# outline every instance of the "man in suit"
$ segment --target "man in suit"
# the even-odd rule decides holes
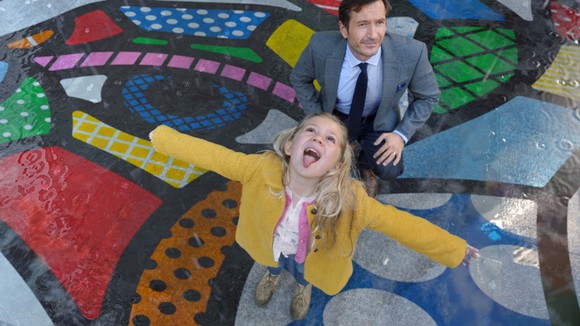
[[[354,145],[357,140],[360,145],[359,166],[370,195],[375,196],[378,189],[377,176],[384,180],[392,180],[403,173],[403,148],[416,131],[425,123],[438,101],[440,93],[428,56],[426,45],[419,41],[394,34],[386,34],[386,18],[391,8],[388,0],[343,0],[339,7],[339,31],[325,31],[315,33],[300,57],[290,77],[291,82],[306,113],[332,112],[344,121],[349,128],[349,138]],[[365,62],[366,90],[362,114],[350,112],[358,77],[362,74],[363,68],[358,66]],[[409,104],[406,112],[401,112],[398,103],[408,89]],[[314,79],[320,84],[320,92],[314,87]]]

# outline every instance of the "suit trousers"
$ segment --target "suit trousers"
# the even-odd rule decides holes
[[[370,117],[363,117],[360,134],[357,140],[360,145],[360,151],[357,156],[358,166],[360,168],[369,169],[373,170],[378,177],[383,180],[392,180],[401,175],[404,171],[404,165],[403,154],[398,164],[395,167],[392,160],[387,166],[376,164],[377,159],[373,158],[373,156],[383,144],[375,145],[373,144],[382,133],[393,131],[380,131],[374,130],[374,116]],[[333,114],[337,116],[341,121],[346,122],[348,115],[334,109]]]

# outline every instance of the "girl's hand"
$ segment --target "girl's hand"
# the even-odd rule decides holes
[[[466,253],[462,263],[465,266],[471,264],[473,258],[474,259],[478,259],[479,257],[479,250],[474,247],[470,246],[472,245],[467,244]]]

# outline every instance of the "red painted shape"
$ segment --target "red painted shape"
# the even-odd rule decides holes
[[[93,320],[99,316],[105,292],[114,270],[127,244],[145,221],[161,204],[160,199],[129,181],[87,160],[58,147],[49,147],[24,152],[0,159],[0,218],[12,228],[47,265],[71,296],[84,316]]]
[[[121,33],[124,31],[118,26],[108,17],[106,13],[100,10],[96,10],[80,16],[75,19],[75,25],[74,30],[70,38],[66,42],[67,45],[73,45],[87,43],[104,39]]]
[[[550,2],[550,7],[555,27],[559,34],[564,37],[569,39],[576,40],[580,40],[580,13],[574,9],[566,6],[558,2]]]
[[[336,16],[338,16],[338,10],[339,6],[342,1],[343,0],[309,0],[307,1],[319,7]]]

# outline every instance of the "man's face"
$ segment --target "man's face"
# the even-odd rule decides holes
[[[351,12],[351,14],[348,28],[339,21],[339,26],[341,33],[347,40],[349,46],[354,56],[361,61],[365,61],[377,53],[386,32],[386,9],[382,1],[377,1],[362,7],[359,12]]]

